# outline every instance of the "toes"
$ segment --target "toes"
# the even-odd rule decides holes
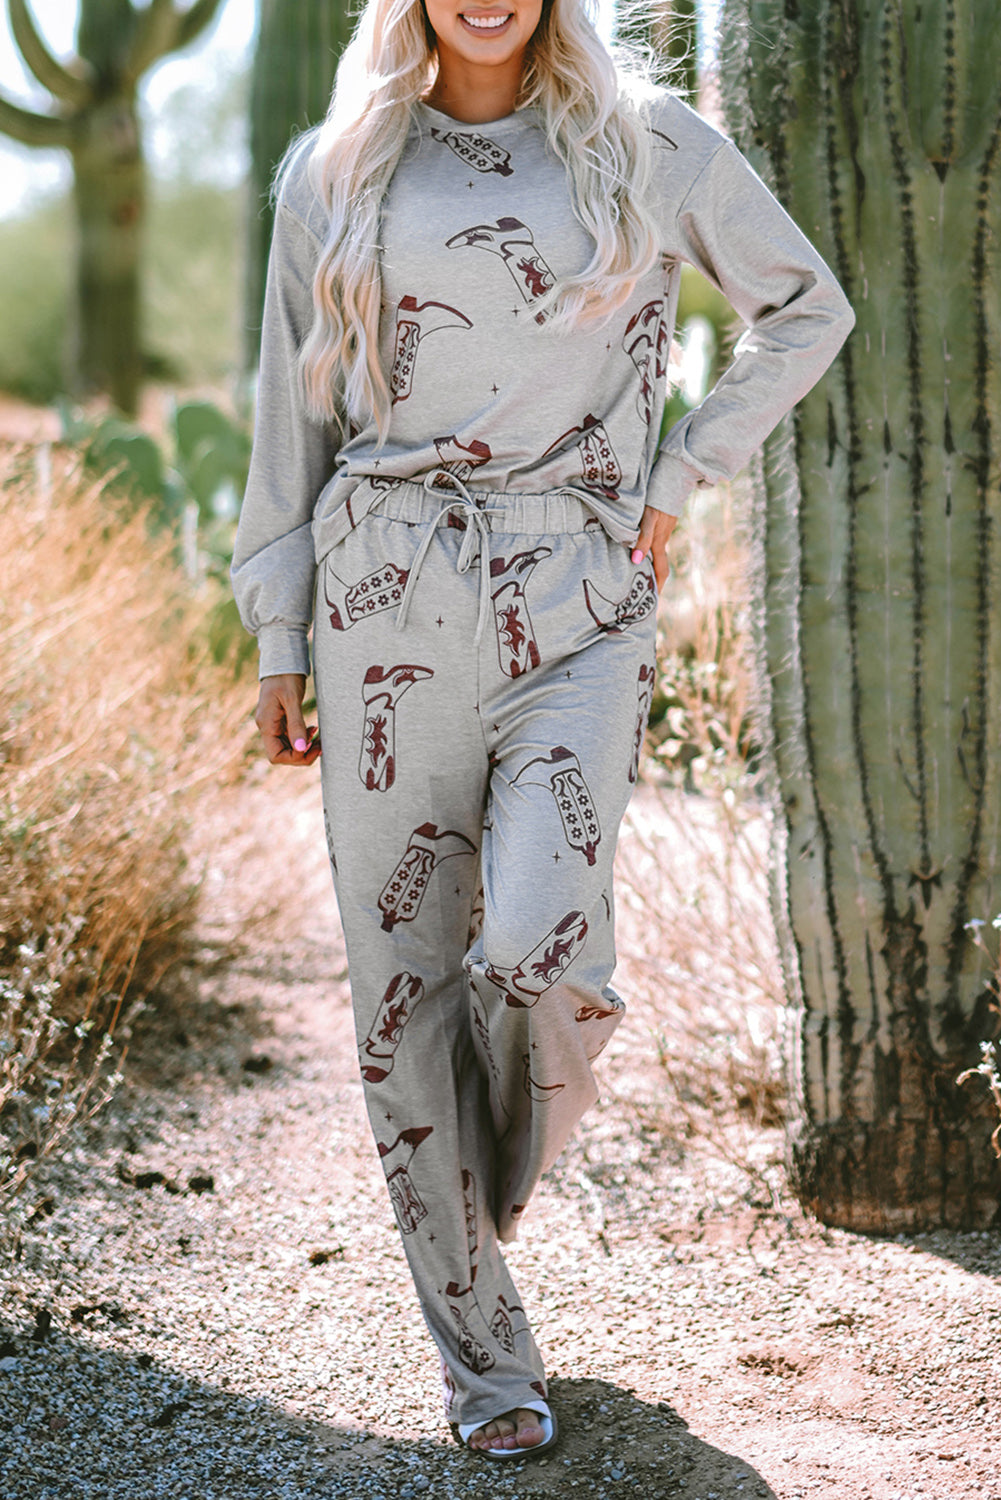
[[[504,1416],[493,1420],[473,1434],[469,1440],[469,1446],[482,1449],[512,1448],[517,1446],[515,1422],[508,1417]]]
[[[500,1450],[515,1451],[520,1448],[528,1449],[537,1446],[545,1440],[545,1433],[538,1414],[529,1409],[519,1409],[493,1419],[470,1435],[467,1443],[470,1448],[480,1450]]]
[[[513,1414],[509,1415],[506,1414],[489,1425],[487,1430],[494,1429],[491,1447],[512,1450],[518,1446],[516,1420]]]
[[[545,1435],[540,1423],[538,1414],[524,1408],[517,1413],[518,1424],[516,1436],[516,1445],[522,1447],[531,1447],[536,1446],[543,1441]]]

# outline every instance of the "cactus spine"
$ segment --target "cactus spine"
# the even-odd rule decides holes
[[[256,367],[268,251],[273,223],[269,200],[274,172],[294,135],[323,120],[329,103],[338,59],[353,30],[354,19],[348,0],[261,0],[259,32],[254,61],[250,106],[251,198],[246,287],[246,332],[245,365]]]
[[[833,371],[770,441],[755,477],[759,674],[781,808],[773,894],[795,1024],[792,1063],[799,1114],[790,1136],[794,1179],[801,1198],[828,1222],[875,1231],[998,1223],[1001,1177],[978,1100],[955,1083],[960,1069],[976,1064],[980,1039],[996,1034],[990,959],[971,940],[967,922],[997,913],[1001,768],[998,746],[1001,652],[996,522],[1001,434],[999,247],[1001,234],[1001,35],[990,0],[726,0],[722,43],[724,89],[732,133],[837,272],[858,315],[858,327]]]

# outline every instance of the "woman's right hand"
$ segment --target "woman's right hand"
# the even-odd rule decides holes
[[[273,764],[296,766],[309,766],[320,756],[321,748],[315,727],[306,727],[302,711],[306,680],[302,674],[280,674],[262,678],[255,719],[269,761]]]

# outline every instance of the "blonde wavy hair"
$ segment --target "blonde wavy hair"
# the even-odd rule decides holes
[[[383,199],[408,137],[412,105],[427,93],[437,74],[436,41],[421,0],[369,0],[339,65],[330,108],[308,162],[311,179],[330,215],[330,226],[314,279],[315,322],[300,355],[300,378],[307,407],[320,419],[336,418],[336,389],[342,390],[349,422],[362,426],[374,417],[381,438],[388,430],[391,394],[378,358],[381,297],[380,218]],[[643,117],[644,81],[639,73],[618,69],[585,11],[589,0],[544,0],[540,22],[527,51],[518,106],[539,108],[551,149],[565,163],[574,212],[595,243],[593,258],[580,274],[563,280],[548,296],[551,326],[568,327],[607,319],[627,300],[636,282],[655,265],[660,251],[653,221],[645,202],[651,167],[650,139]]]

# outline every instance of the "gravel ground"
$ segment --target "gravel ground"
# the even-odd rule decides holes
[[[194,979],[186,1005],[152,1024],[116,1102],[35,1185],[40,1210],[2,1274],[0,1298],[0,1492],[5,1500],[149,1500],[329,1500],[333,1497],[516,1497],[542,1494],[696,1500],[827,1495],[843,1500],[961,1500],[999,1495],[998,1377],[1001,1372],[1001,1245],[997,1237],[943,1233],[885,1242],[819,1227],[666,1114],[654,1045],[656,1017],[635,1006],[602,1063],[606,1096],[548,1179],[510,1261],[549,1364],[563,1441],[546,1460],[498,1467],[453,1445],[440,1415],[436,1367],[416,1306],[363,1112],[344,966],[322,845],[315,784],[264,775],[243,790],[238,834],[221,835],[234,811],[221,806],[208,887],[208,949],[257,901],[262,916],[242,956]],[[281,896],[274,875],[275,829],[282,834]],[[761,1132],[762,1161],[775,1157],[775,1138]]]

